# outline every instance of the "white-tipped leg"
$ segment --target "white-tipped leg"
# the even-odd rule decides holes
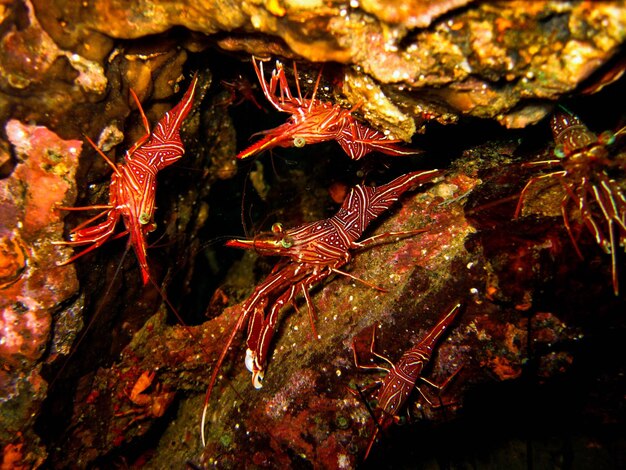
[[[246,367],[252,374],[252,382],[255,389],[260,389],[263,385],[264,372],[256,366],[256,360],[257,356],[255,352],[248,348],[246,351],[245,363]]]
[[[246,352],[245,361],[245,365],[248,370],[253,373],[254,373],[254,362],[255,356],[254,352],[250,349],[247,349]]]
[[[262,388],[263,384],[264,374],[263,370],[257,370],[253,372],[252,382],[255,389],[259,389]]]
[[[201,436],[202,446],[206,448],[205,431],[205,426],[206,416],[208,409],[208,404],[209,403],[205,404],[203,409],[201,421]]]

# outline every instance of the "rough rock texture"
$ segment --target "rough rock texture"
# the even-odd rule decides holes
[[[360,370],[354,365],[351,345],[355,340],[359,354],[367,359],[372,326],[379,324],[377,351],[394,360],[424,335],[440,314],[457,302],[463,303],[463,311],[438,349],[426,377],[436,384],[455,376],[442,393],[422,383],[419,387],[434,405],[428,405],[417,393],[408,401],[411,426],[392,428],[383,434],[381,447],[393,446],[390,435],[413,434],[423,440],[434,429],[439,433],[467,405],[474,414],[473,391],[510,382],[533,394],[540,393],[542,384],[555,384],[565,392],[575,378],[597,376],[590,370],[585,353],[595,357],[602,352],[601,342],[613,336],[606,327],[623,323],[620,319],[624,301],[611,295],[609,258],[601,253],[589,239],[584,252],[601,261],[591,273],[586,262],[575,258],[559,219],[510,220],[517,199],[504,196],[519,190],[519,167],[510,157],[516,145],[507,143],[475,149],[464,156],[443,180],[426,191],[406,195],[376,229],[376,233],[427,227],[426,233],[369,249],[356,256],[349,273],[390,291],[384,294],[338,275],[313,293],[319,339],[313,339],[304,304],[300,312],[286,311],[279,325],[263,388],[255,391],[243,364],[244,348],[238,340],[227,360],[209,405],[206,448],[199,444],[199,421],[206,381],[238,314],[237,307],[220,308],[230,292],[241,298],[252,288],[238,286],[250,280],[254,256],[245,256],[208,307],[221,315],[199,327],[166,326],[164,310],[156,314],[137,334],[113,366],[99,370],[89,388],[88,397],[75,402],[72,422],[79,423],[63,441],[59,467],[77,461],[82,467],[99,454],[138,456],[124,442],[140,446],[156,416],[148,406],[139,406],[128,396],[143,371],[157,372],[148,403],[162,403],[170,408],[165,417],[170,423],[154,453],[144,453],[137,460],[150,468],[185,465],[228,467],[249,466],[290,467],[309,464],[316,467],[351,468],[360,463],[374,427],[369,412],[355,389],[363,390],[381,374]],[[590,409],[570,408],[569,421],[598,422],[594,412],[608,418],[615,403],[586,402]],[[587,295],[571,295],[580,282],[596,293],[594,302],[601,306],[590,315]],[[426,450],[412,457],[422,462],[437,455]],[[619,384],[617,377],[600,379],[612,390]],[[380,459],[376,446],[370,459],[373,466]],[[521,406],[534,414],[535,400]],[[543,202],[558,208],[559,197]],[[520,408],[508,402],[514,418]],[[537,459],[547,458],[540,445]],[[602,371],[622,366],[604,365]],[[178,391],[177,400],[166,394]],[[493,152],[502,156],[494,163]]]
[[[616,53],[626,36],[626,9],[623,2],[578,2],[524,1],[480,2],[440,0],[425,2],[371,2],[302,2],[298,1],[190,2],[145,1],[128,5],[124,2],[89,3],[78,5],[71,2],[55,4],[45,24],[56,41],[83,54],[81,44],[89,44],[92,36],[100,34],[126,39],[164,32],[174,26],[183,26],[197,32],[209,35],[220,32],[219,44],[226,49],[265,56],[280,54],[317,62],[336,62],[354,66],[345,79],[347,90],[355,90],[367,75],[388,88],[379,92],[381,104],[391,99],[402,111],[403,127],[389,120],[383,111],[372,111],[368,118],[378,127],[392,130],[395,136],[406,140],[429,119],[447,123],[461,115],[495,118],[508,127],[523,127],[540,119],[549,111],[548,102],[573,90]],[[364,90],[356,93],[346,92],[351,103],[367,102],[374,110],[376,106]]]
[[[72,204],[76,193],[74,177],[82,145],[80,140],[64,141],[45,127],[25,125],[15,119],[5,125],[5,132],[15,151],[18,162],[9,178],[0,181],[0,299],[0,430],[0,441],[4,450],[3,468],[11,468],[7,460],[8,454],[16,466],[21,468],[36,467],[44,461],[46,452],[33,428],[38,411],[46,394],[47,385],[40,375],[43,356],[51,339],[52,325],[64,316],[76,315],[81,306],[80,301],[72,298],[79,291],[74,266],[56,266],[63,259],[66,251],[54,246],[52,242],[61,240],[63,229],[63,213],[56,207],[61,203]],[[77,327],[73,325],[72,336]]]
[[[573,108],[594,131],[619,128],[623,118],[617,97],[623,88],[626,3],[604,2],[430,0],[337,2],[290,0],[93,2],[23,0],[0,4],[0,379],[0,468],[134,467],[339,467],[394,465],[382,456],[392,454],[408,465],[509,463],[512,454],[527,468],[606,461],[606,468],[619,466],[623,452],[623,363],[624,297],[611,294],[611,258],[599,249],[572,211],[572,225],[585,259],[578,258],[562,225],[560,185],[541,184],[529,195],[521,218],[512,219],[520,189],[538,170],[521,162],[553,158],[553,143],[543,119],[558,102]],[[255,391],[243,363],[242,333],[229,354],[209,404],[208,446],[200,446],[199,423],[208,377],[236,320],[237,307],[277,262],[221,248],[223,241],[246,230],[253,234],[280,220],[286,228],[332,215],[349,187],[364,180],[383,184],[400,173],[435,167],[448,169],[445,178],[423,191],[407,194],[369,233],[427,227],[426,233],[356,254],[349,273],[389,290],[384,294],[338,275],[312,291],[320,339],[313,339],[306,309],[283,311],[263,389]],[[142,287],[135,258],[125,255],[124,242],[111,241],[72,266],[57,266],[71,251],[51,244],[62,239],[64,214],[54,207],[106,202],[111,168],[94,150],[81,143],[86,134],[115,162],[146,132],[128,89],[135,90],[152,124],[174,105],[193,72],[200,76],[196,104],[183,126],[186,158],[158,177],[157,230],[150,238],[149,262],[157,285]],[[386,158],[375,155],[353,163],[333,143],[275,152],[247,165],[233,161],[253,133],[279,125],[287,116],[275,112],[261,94],[248,55],[297,61],[304,94],[310,93],[321,67],[320,99],[339,102],[368,124],[427,151],[422,157]],[[358,352],[367,357],[372,329],[378,323],[377,351],[395,361],[455,302],[464,304],[460,316],[437,349],[426,377],[437,384],[454,375],[443,392],[420,384],[431,405],[415,391],[399,424],[384,431],[365,464],[362,456],[374,429],[364,388],[381,374],[355,368],[350,347],[356,338]],[[66,230],[85,221],[86,214],[65,215]],[[624,187],[624,169],[615,167],[610,174]],[[477,437],[477,422],[494,430]],[[619,254],[621,280],[625,278],[623,254]],[[618,138],[611,156],[625,148]]]

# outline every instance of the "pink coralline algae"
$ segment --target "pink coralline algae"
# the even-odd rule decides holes
[[[60,267],[55,264],[64,257],[59,249],[51,244],[52,240],[61,238],[63,229],[63,214],[54,206],[71,202],[75,197],[74,176],[83,142],[75,140],[64,141],[45,127],[23,124],[16,120],[10,120],[5,127],[6,134],[15,151],[18,162],[10,177],[0,181],[0,360],[2,365],[0,388],[0,445],[6,451],[10,446],[23,446],[23,457],[22,465],[35,466],[46,454],[37,446],[38,440],[32,430],[35,415],[47,388],[39,373],[41,356],[50,337],[53,312],[77,291],[78,285],[73,267]]]

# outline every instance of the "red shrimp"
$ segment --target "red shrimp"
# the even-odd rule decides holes
[[[441,317],[424,338],[414,346],[407,350],[395,364],[375,351],[375,335],[376,329],[373,330],[370,352],[376,357],[385,361],[389,364],[389,368],[368,364],[359,364],[355,345],[353,344],[354,359],[357,367],[367,369],[382,369],[389,373],[375,385],[380,387],[374,398],[378,402],[375,412],[378,416],[375,429],[370,439],[365,456],[366,460],[380,430],[389,427],[398,417],[400,411],[404,406],[414,389],[418,390],[423,397],[428,401],[415,382],[420,380],[439,389],[446,385],[438,386],[421,376],[430,360],[436,345],[458,314],[460,304],[457,304],[447,313]]]
[[[147,118],[135,93],[131,89],[131,95],[136,103],[142,118],[146,134],[126,152],[125,163],[116,165],[87,137],[88,141],[113,169],[109,191],[109,203],[105,205],[95,205],[83,207],[63,207],[62,210],[88,210],[99,209],[103,211],[70,231],[70,241],[56,242],[56,244],[76,246],[92,245],[62,263],[63,265],[71,263],[80,257],[98,248],[112,237],[120,217],[124,220],[125,230],[113,237],[118,238],[127,234],[140,265],[144,286],[151,279],[147,260],[146,241],[147,234],[155,229],[154,219],[157,172],[182,158],[184,149],[180,136],[180,126],[192,107],[193,99],[197,84],[197,73],[181,101],[160,120],[151,133]],[[102,217],[106,218],[100,224],[88,225]]]
[[[579,211],[582,221],[603,251],[611,255],[612,265],[612,279],[614,294],[619,295],[617,251],[621,246],[626,248],[626,197],[618,182],[609,175],[626,169],[625,161],[614,158],[610,148],[619,136],[626,132],[626,126],[616,133],[604,132],[598,136],[586,127],[580,119],[563,108],[555,113],[550,121],[556,146],[554,152],[556,159],[532,162],[526,166],[561,168],[556,171],[531,178],[522,190],[515,213],[515,219],[521,214],[526,196],[530,188],[540,180],[557,180],[565,191],[561,204],[561,212],[565,227],[576,251],[582,260],[582,254],[571,228],[572,205]]]
[[[253,56],[252,62],[263,92],[268,100],[278,111],[292,114],[285,123],[275,128],[259,132],[262,138],[238,154],[236,158],[243,159],[275,147],[302,147],[307,144],[313,144],[335,139],[351,159],[357,160],[374,150],[388,155],[397,156],[415,155],[421,151],[403,147],[400,139],[389,139],[384,133],[369,127],[354,118],[352,113],[358,106],[349,110],[338,105],[316,99],[317,91],[321,77],[320,71],[311,98],[302,98],[297,70],[294,62],[294,72],[298,96],[293,95],[287,81],[282,63],[277,61],[269,82],[266,81],[262,61],[257,62]]]
[[[394,232],[377,235],[357,242],[370,223],[388,209],[405,192],[431,180],[442,173],[438,169],[411,173],[398,177],[389,183],[376,187],[357,185],[350,192],[337,213],[332,217],[286,230],[279,224],[274,224],[271,236],[249,240],[236,239],[227,242],[227,246],[256,250],[262,254],[284,257],[265,280],[257,286],[249,298],[241,304],[239,318],[214,367],[206,395],[201,425],[202,439],[204,444],[204,430],[209,398],[222,364],[237,333],[247,324],[247,348],[245,364],[252,373],[252,383],[257,388],[261,387],[271,342],[274,334],[279,313],[284,306],[294,303],[297,295],[303,293],[312,320],[315,310],[309,294],[309,289],[335,273],[365,282],[339,269],[352,259],[351,250],[365,248],[386,238],[409,235],[425,231]]]

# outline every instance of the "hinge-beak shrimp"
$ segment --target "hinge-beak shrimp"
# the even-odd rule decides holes
[[[571,229],[571,202],[579,210],[582,221],[603,251],[611,255],[612,265],[612,282],[615,295],[619,294],[617,250],[621,247],[626,248],[626,197],[618,182],[610,176],[611,172],[626,170],[623,158],[619,160],[613,157],[609,148],[626,130],[626,126],[616,133],[604,132],[598,136],[586,127],[579,118],[562,108],[552,116],[551,126],[556,146],[554,152],[556,159],[528,163],[528,166],[549,167],[561,167],[559,170],[531,178],[522,190],[515,214],[516,218],[521,214],[526,196],[531,186],[543,179],[556,179],[563,187],[565,194],[561,202],[561,211],[565,227],[578,255],[582,258],[581,251]]]
[[[266,80],[262,61],[257,62],[253,56],[252,62],[264,94],[277,111],[292,114],[285,123],[275,128],[259,132],[263,137],[249,147],[238,154],[236,158],[243,159],[276,147],[302,147],[306,145],[335,140],[352,159],[357,160],[371,152],[376,151],[393,156],[417,155],[421,151],[404,147],[402,140],[390,138],[382,132],[371,128],[356,119],[352,114],[359,106],[349,109],[315,98],[321,77],[320,71],[310,99],[302,97],[297,70],[294,62],[294,73],[297,92],[297,96],[293,95],[289,86],[282,63],[277,61],[269,82]]]
[[[263,254],[284,257],[264,281],[257,286],[249,298],[241,304],[239,318],[214,367],[207,391],[202,417],[201,430],[203,445],[205,441],[204,431],[208,402],[222,364],[237,333],[247,325],[247,348],[245,364],[252,373],[252,383],[257,388],[261,388],[271,342],[274,334],[279,313],[284,306],[294,303],[297,295],[303,294],[312,320],[315,315],[309,289],[335,273],[365,282],[340,269],[352,259],[351,250],[361,249],[391,237],[405,236],[425,231],[421,230],[406,232],[383,233],[361,241],[357,241],[371,222],[390,208],[404,192],[430,181],[442,173],[439,169],[409,173],[399,177],[389,183],[375,187],[357,185],[349,193],[338,212],[332,217],[285,230],[280,224],[275,224],[269,236],[252,240],[230,240],[226,245],[247,249],[253,249]]]
[[[76,246],[92,245],[61,264],[67,264],[98,248],[112,237],[120,217],[123,219],[126,229],[113,238],[117,238],[128,234],[130,243],[138,259],[144,286],[151,279],[147,260],[146,239],[147,234],[155,229],[154,217],[156,189],[156,179],[158,171],[174,163],[184,155],[184,149],[180,135],[180,127],[191,109],[198,79],[196,74],[183,97],[176,106],[166,113],[151,132],[147,118],[135,93],[131,89],[131,93],[141,115],[146,134],[127,151],[124,164],[114,164],[95,144],[90,138],[86,137],[88,141],[113,169],[109,192],[109,203],[105,205],[95,205],[83,207],[61,208],[65,210],[85,210],[102,209],[100,213],[71,230],[70,241],[56,242],[56,244]],[[88,225],[103,217],[104,221],[94,225]]]

